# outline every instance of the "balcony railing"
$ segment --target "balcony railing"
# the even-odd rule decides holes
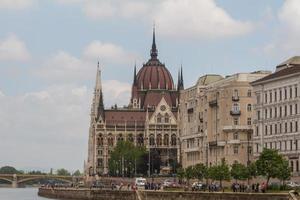
[[[241,115],[241,111],[239,110],[231,110],[230,113],[232,115],[236,115],[234,116],[238,115]]]
[[[239,96],[232,96],[232,101],[239,101]]]

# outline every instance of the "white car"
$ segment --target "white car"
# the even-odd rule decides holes
[[[300,187],[300,185],[299,184],[295,182],[290,181],[286,183],[286,185],[292,188]]]
[[[136,178],[135,181],[135,185],[138,187],[144,187],[147,181],[145,178],[139,177],[140,178]]]

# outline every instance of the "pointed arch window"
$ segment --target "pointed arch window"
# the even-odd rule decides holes
[[[149,144],[150,146],[154,146],[155,144],[155,139],[153,134],[151,134],[149,138],[151,138],[149,140]]]
[[[160,134],[158,134],[156,138],[156,142],[157,146],[161,146],[162,144],[162,135]]]
[[[169,121],[169,116],[166,112],[164,122],[167,123],[169,123],[170,119]]]
[[[157,123],[162,123],[162,116],[163,115],[159,114],[157,116]]]
[[[176,146],[177,144],[177,138],[175,134],[172,134],[171,139],[171,144],[172,146]]]
[[[169,144],[169,136],[170,135],[166,134],[164,136],[164,146],[168,146]]]

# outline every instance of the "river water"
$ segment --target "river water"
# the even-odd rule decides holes
[[[38,188],[19,188],[15,189],[11,188],[0,188],[0,200],[49,200],[49,199],[41,197],[38,196],[37,193],[38,192]]]

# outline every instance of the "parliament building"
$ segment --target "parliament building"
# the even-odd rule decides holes
[[[172,75],[167,68],[158,58],[158,52],[155,40],[155,32],[153,29],[153,36],[152,47],[150,53],[150,58],[137,72],[135,66],[132,87],[131,98],[127,107],[119,108],[116,106],[106,110],[104,104],[101,80],[101,71],[98,64],[94,94],[91,110],[91,117],[89,133],[88,155],[88,159],[85,165],[85,170],[87,175],[107,175],[109,172],[108,165],[111,153],[118,141],[131,141],[137,146],[144,146],[151,154],[155,153],[159,156],[160,166],[152,172],[161,173],[170,169],[170,163],[179,163],[179,109],[179,97],[180,91],[184,89],[182,70],[179,72],[177,85],[175,86]]]

